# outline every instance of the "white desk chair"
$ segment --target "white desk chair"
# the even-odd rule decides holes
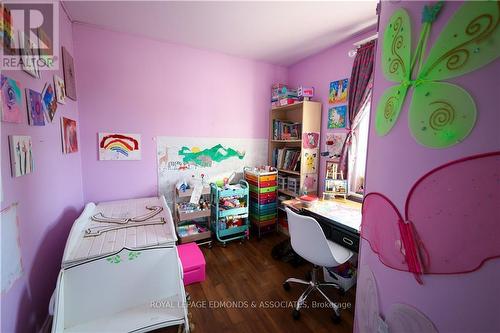
[[[339,307],[322,291],[320,287],[325,286],[331,286],[340,289],[339,285],[335,283],[322,283],[318,282],[318,270],[321,266],[326,267],[334,267],[344,263],[351,258],[353,254],[351,251],[337,244],[326,239],[325,235],[318,222],[312,217],[300,215],[287,208],[286,209],[292,248],[300,256],[313,264],[313,270],[311,276],[311,281],[294,278],[289,278],[282,284],[285,290],[290,290],[290,282],[308,285],[307,289],[302,293],[297,302],[296,308],[292,312],[294,320],[300,317],[300,309],[311,292],[317,290],[327,301],[334,311],[333,318],[334,322],[340,322],[340,314]]]

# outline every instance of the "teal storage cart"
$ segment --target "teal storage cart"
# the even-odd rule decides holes
[[[236,185],[230,185],[229,188],[222,188],[213,183],[210,184],[211,190],[210,199],[211,197],[211,227],[215,235],[217,240],[225,246],[227,242],[235,240],[242,241],[249,238],[249,223],[248,218],[249,208],[249,186],[246,181],[242,180]]]

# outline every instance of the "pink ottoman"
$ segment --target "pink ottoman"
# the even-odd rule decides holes
[[[188,243],[177,246],[178,251],[181,262],[183,267],[184,277],[184,285],[188,285],[197,282],[201,282],[205,280],[205,267],[206,263],[202,252],[199,247],[196,243]]]

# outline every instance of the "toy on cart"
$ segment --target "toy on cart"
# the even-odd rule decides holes
[[[239,184],[231,185],[226,185],[220,187],[213,183],[210,184],[211,188],[211,226],[217,240],[225,246],[227,242],[235,240],[242,241],[249,238],[248,208],[249,198],[249,186],[246,181],[240,180]]]
[[[244,172],[245,180],[249,183],[250,191],[250,219],[252,226],[256,228],[258,235],[259,240],[262,234],[272,231],[277,230],[277,197],[278,181],[277,183],[278,174],[277,169],[269,166],[257,168],[251,168],[245,167]]]

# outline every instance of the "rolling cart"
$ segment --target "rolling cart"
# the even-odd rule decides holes
[[[262,234],[272,231],[277,230],[277,178],[278,174],[277,169],[273,167],[253,168],[246,167],[244,170],[244,174],[245,180],[249,183],[250,193],[250,220],[252,224],[256,228],[258,235],[259,240]]]
[[[229,186],[222,188],[213,183],[210,184],[211,190],[210,199],[211,197],[211,227],[215,235],[217,240],[225,246],[227,242],[239,239],[241,242],[249,237],[248,209],[249,197],[249,184],[242,179],[238,184]]]

